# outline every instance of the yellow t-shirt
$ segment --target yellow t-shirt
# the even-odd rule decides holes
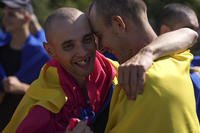
[[[200,133],[200,129],[198,120],[196,114],[195,107],[195,103],[194,92],[191,80],[189,74],[189,69],[190,63],[192,56],[188,51],[183,53],[174,55],[170,57],[164,57],[153,63],[152,67],[147,71],[146,75],[146,79],[144,92],[141,96],[140,94],[135,101],[128,100],[126,95],[119,85],[116,85],[111,102],[110,109],[109,118],[108,123],[106,129],[106,133]]]

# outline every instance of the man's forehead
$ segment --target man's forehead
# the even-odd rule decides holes
[[[59,32],[61,34],[65,33],[69,35],[68,36],[75,38],[77,37],[75,36],[83,36],[87,34],[91,33],[91,28],[90,28],[88,20],[86,22],[86,20],[84,21],[71,22],[61,21],[59,22],[58,20],[57,23],[53,24],[52,26],[52,30],[51,30],[53,34],[57,32]],[[58,27],[59,25],[59,29]]]

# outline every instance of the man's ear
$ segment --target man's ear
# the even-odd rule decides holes
[[[113,16],[112,19],[112,23],[113,31],[116,35],[117,34],[124,32],[126,29],[126,24],[122,17],[120,16]]]
[[[52,47],[51,44],[47,43],[44,43],[43,45],[48,54],[52,57],[56,56],[55,55]]]
[[[172,31],[171,30],[171,28],[169,26],[165,25],[161,25],[160,30],[160,34],[164,34],[164,33]]]

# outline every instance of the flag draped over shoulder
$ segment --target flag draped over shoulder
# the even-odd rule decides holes
[[[14,114],[10,122],[7,126],[3,132],[6,133],[11,133],[15,132],[22,122],[28,115],[30,111],[34,106],[38,105],[46,109],[52,113],[56,114],[54,119],[57,120],[64,115],[66,116],[63,125],[66,125],[70,118],[79,118],[81,110],[86,106],[87,102],[83,94],[81,89],[72,76],[64,70],[60,64],[56,60],[52,60],[45,64],[42,70],[38,79],[31,84],[31,86],[23,98],[20,104]],[[113,83],[116,83],[116,69],[112,64],[119,65],[113,62],[112,63],[107,59],[102,55],[96,51],[96,56],[94,69],[93,73],[89,75],[86,81],[86,85],[88,93],[89,101],[92,111],[96,113],[100,112],[105,103],[108,98],[109,91]],[[65,129],[66,131],[66,127],[62,127]],[[24,124],[29,124],[28,122]]]

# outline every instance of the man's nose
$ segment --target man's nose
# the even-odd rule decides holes
[[[80,46],[81,45],[77,46],[76,50],[78,54],[78,55],[83,56],[84,56],[88,53],[87,52],[86,48],[82,45]]]

